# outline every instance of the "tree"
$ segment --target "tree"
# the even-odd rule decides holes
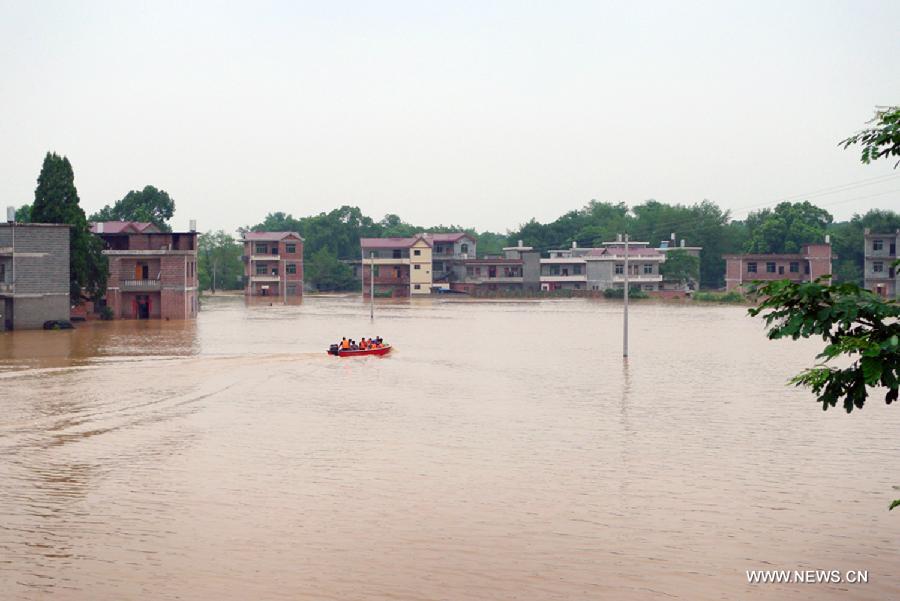
[[[325,248],[320,248],[304,266],[305,280],[312,285],[319,291],[326,291],[347,290],[355,288],[359,283],[354,276],[349,266],[339,260]]]
[[[112,206],[106,205],[98,212],[91,216],[91,221],[110,221],[123,220],[128,221],[151,222],[163,231],[172,231],[167,222],[172,218],[175,208],[174,200],[164,190],[160,190],[151,185],[147,185],[140,191],[130,191],[121,199],[115,202]]]
[[[32,205],[26,204],[19,207],[16,211],[15,218],[18,223],[32,223],[31,213],[32,215]]]
[[[44,160],[35,191],[35,200],[31,210],[31,219],[37,223],[58,223],[70,225],[70,298],[75,305],[85,300],[98,300],[105,294],[108,271],[106,258],[102,253],[102,241],[91,233],[74,184],[74,173],[69,160],[54,153],[48,152]]]
[[[805,244],[823,241],[829,225],[834,220],[828,212],[805,201],[796,203],[786,202],[779,203],[774,209],[764,209],[750,214],[746,221],[749,237],[745,250],[749,253],[798,253]]]
[[[699,278],[700,261],[698,257],[691,255],[687,251],[679,249],[671,250],[666,253],[666,260],[660,266],[660,272],[665,279],[678,281],[684,284],[691,282],[697,282]]]
[[[220,230],[216,232],[208,232],[200,235],[198,242],[198,273],[201,289],[214,292],[218,289],[233,290],[242,288],[243,264],[241,260],[242,245],[224,231]]]
[[[900,157],[900,107],[893,106],[889,107],[876,107],[875,116],[869,123],[875,125],[843,140],[839,144],[846,149],[853,145],[860,145],[862,149],[860,159],[862,163],[868,164],[875,160],[887,157]],[[895,164],[895,169],[900,163],[900,159]]]

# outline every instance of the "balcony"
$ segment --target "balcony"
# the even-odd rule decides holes
[[[280,260],[280,254],[254,254],[250,256],[250,261],[258,262],[271,261],[276,261]]]
[[[121,291],[159,291],[161,288],[159,279],[125,279],[120,282]]]
[[[0,256],[9,256],[13,254],[13,247],[11,246],[0,246]]]
[[[280,276],[276,274],[276,275],[267,274],[265,275],[262,274],[258,275],[252,275],[249,280],[254,283],[276,283],[280,281]]]
[[[13,293],[14,291],[14,284],[7,282],[0,282],[0,293]]]
[[[661,282],[663,278],[660,274],[630,274],[628,278],[629,283],[646,283]],[[625,278],[625,274],[614,274],[613,279],[614,282],[624,282]]]
[[[586,274],[564,275],[560,275],[543,274],[539,277],[541,282],[586,282]]]

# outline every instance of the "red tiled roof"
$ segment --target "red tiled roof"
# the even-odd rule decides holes
[[[454,242],[464,237],[474,241],[474,238],[473,238],[464,232],[456,232],[454,233],[431,233],[425,234],[425,236],[435,242]]]
[[[285,238],[293,236],[301,240],[303,238],[297,233],[288,231],[278,232],[258,231],[256,232],[246,232],[243,236],[243,240],[248,241],[279,241]]]
[[[399,237],[379,238],[360,238],[360,244],[362,248],[405,248],[410,247],[420,239],[424,240],[431,247],[431,242],[427,237],[415,236],[406,238]]]
[[[125,221],[105,221],[103,222],[91,222],[90,227],[92,233],[113,234],[138,233],[159,233],[160,231],[153,223],[149,222]],[[102,233],[98,229],[102,224]]]

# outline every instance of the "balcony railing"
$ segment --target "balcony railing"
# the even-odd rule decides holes
[[[0,256],[5,256],[14,254],[13,253],[13,247],[11,246],[0,246]]]
[[[155,291],[160,290],[160,279],[123,279],[120,284],[123,290],[140,291]]]
[[[7,282],[0,282],[0,293],[12,293],[14,290],[14,284]]]
[[[258,275],[251,275],[251,282],[280,282],[280,276],[276,274],[277,275],[265,275],[262,274]]]
[[[541,274],[540,279],[541,282],[585,282],[587,279],[585,274],[576,274],[566,275],[558,274],[554,275],[548,274]]]
[[[642,282],[662,282],[662,275],[658,274],[630,274],[628,277],[629,282],[641,283]],[[618,282],[624,282],[625,278],[625,274],[614,274],[613,281]]]

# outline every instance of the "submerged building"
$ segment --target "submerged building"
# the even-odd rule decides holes
[[[303,239],[297,232],[246,232],[242,239],[244,247],[243,254],[245,282],[244,291],[247,296],[275,297],[284,299],[302,297],[304,284]]]
[[[892,265],[898,259],[897,249],[900,244],[900,230],[890,233],[873,233],[868,229],[864,229],[864,287],[884,298],[893,299],[900,298],[900,285],[898,285],[898,269]]]
[[[198,299],[199,287],[197,269],[197,234],[193,225],[189,232],[163,232],[152,223],[127,221],[110,221],[91,223],[91,231],[104,241],[103,254],[107,256],[109,263],[109,273],[106,296],[93,310],[95,313],[103,310],[103,306],[108,307],[114,318],[133,319],[191,319],[196,317],[199,308]]]
[[[803,246],[800,253],[764,254],[744,254],[722,255],[726,262],[725,284],[728,291],[738,289],[754,281],[766,282],[785,279],[798,283],[812,281],[822,276],[831,274],[833,257],[829,237],[827,236],[824,244],[808,244]]]
[[[574,290],[602,291],[608,289],[624,288],[625,279],[625,244],[622,240],[604,242],[600,248],[581,248],[573,241],[571,249],[549,250],[549,257],[540,260],[540,277],[541,289],[545,291]],[[629,287],[637,287],[649,292],[659,291],[663,279],[660,273],[660,266],[665,260],[665,254],[658,249],[650,246],[648,242],[630,241],[628,245],[628,275]]]
[[[69,239],[69,226],[64,224],[23,224],[14,222],[14,211],[6,223],[0,223],[0,331],[7,330],[41,328],[46,321],[69,319],[70,306]]]
[[[431,293],[433,284],[433,266],[432,261],[433,241],[423,234],[410,237],[366,238],[360,239],[361,259],[358,272],[361,278],[363,296],[369,296],[374,289],[375,296],[406,297]]]

